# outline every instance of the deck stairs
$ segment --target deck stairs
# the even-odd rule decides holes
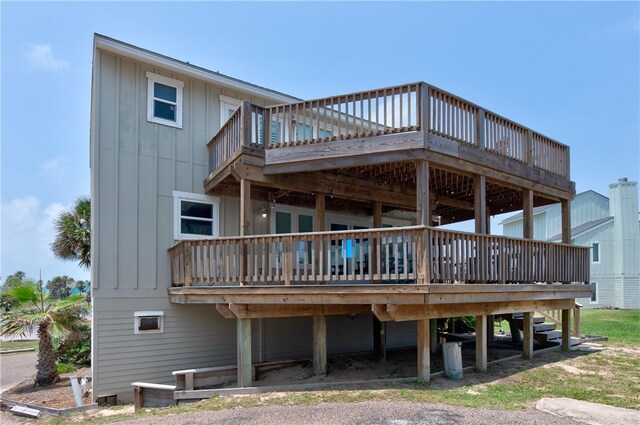
[[[534,332],[533,334],[534,340],[538,342],[542,348],[552,347],[561,345],[562,341],[562,332],[560,324],[542,315],[534,314],[533,321],[533,326]],[[511,323],[513,323],[521,332],[523,329],[523,317],[522,313],[513,313]],[[580,338],[570,337],[570,345],[573,346],[580,344]]]

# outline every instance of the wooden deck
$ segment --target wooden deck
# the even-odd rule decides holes
[[[230,237],[180,241],[170,248],[173,286],[264,285],[290,285],[294,284],[317,285],[337,283],[369,283],[386,284],[409,283],[474,283],[589,282],[589,248],[514,238],[452,231],[423,226],[413,226],[382,229]]]
[[[570,316],[577,298],[589,297],[589,248],[571,246],[570,200],[575,196],[575,184],[570,180],[569,147],[466,100],[422,82],[294,103],[263,107],[244,101],[208,144],[209,174],[203,185],[206,194],[239,197],[239,236],[180,241],[170,248],[172,285],[168,292],[172,303],[193,304],[215,304],[218,313],[237,322],[238,382],[241,387],[251,384],[251,318],[313,316],[313,364],[316,375],[326,373],[326,315],[374,314],[373,337],[375,353],[385,353],[385,322],[417,320],[418,378],[429,381],[429,351],[435,347],[435,319],[470,315],[476,318],[476,364],[479,371],[487,370],[487,333],[492,331],[489,315],[523,313],[523,356],[533,356],[533,311],[561,310],[562,349],[570,349]],[[312,233],[252,235],[256,201],[273,206],[280,203],[315,210]],[[533,241],[533,207],[560,202],[562,244]],[[490,215],[523,210],[523,239],[490,235]],[[327,211],[370,217],[372,229],[326,232]],[[383,214],[396,210],[409,212],[417,226],[383,228]],[[475,233],[441,230],[438,225],[474,219]]]
[[[245,102],[225,124],[208,145],[209,151],[210,176],[205,184],[207,191],[220,182],[221,173],[242,154],[251,154],[263,159],[251,161],[266,175],[297,172],[306,172],[412,161],[425,159],[443,166],[474,173],[485,172],[488,177],[533,189],[545,186],[550,195],[563,198],[574,189],[569,177],[569,147],[461,98],[425,83],[415,83],[369,91],[264,108]]]

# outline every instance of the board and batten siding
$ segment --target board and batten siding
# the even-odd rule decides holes
[[[94,316],[92,361],[93,367],[94,397],[117,393],[121,399],[128,400],[132,395],[130,383],[136,381],[167,383],[172,381],[171,371],[185,368],[235,364],[235,322],[223,319],[212,306],[183,306],[169,303],[166,290],[170,285],[170,264],[167,250],[174,242],[174,207],[173,190],[203,194],[203,182],[208,173],[207,143],[220,126],[220,94],[265,105],[265,100],[191,78],[97,49],[94,59],[94,83],[92,97],[92,144],[91,148],[93,233],[92,291]],[[183,81],[183,129],[147,122],[147,71]],[[135,311],[164,311],[164,334],[134,334],[134,315]],[[220,235],[238,235],[239,199],[222,198],[220,204]],[[259,342],[256,337],[255,346],[258,354]]]

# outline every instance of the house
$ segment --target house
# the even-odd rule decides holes
[[[589,295],[588,248],[530,241],[533,207],[561,203],[562,239],[568,243],[570,224],[569,208],[576,191],[569,175],[569,147],[443,90],[421,82],[306,101],[95,34],[91,110],[91,147],[93,351],[92,355],[94,396],[131,400],[133,380],[170,384],[173,370],[235,365],[238,386],[252,386],[251,365],[262,362],[312,358],[315,373],[325,374],[327,354],[372,350],[382,359],[387,347],[418,346],[417,372],[420,379],[429,380],[436,318],[476,315],[476,361],[479,371],[487,368],[487,316],[522,311],[527,324],[536,310],[563,310],[563,348],[569,349],[569,322],[575,299]],[[525,210],[525,239],[488,235],[489,213]],[[431,225],[475,219],[476,233],[449,232]],[[533,356],[532,326],[524,329],[524,355]]]
[[[571,244],[591,248],[590,261],[590,269],[591,283],[594,288],[591,298],[577,300],[586,307],[613,307],[627,309],[640,309],[640,224],[638,212],[638,189],[637,182],[631,182],[626,178],[622,178],[609,186],[609,198],[591,190],[577,194],[571,205]],[[535,208],[533,214],[533,239],[556,242],[560,240],[560,210],[557,205],[548,205]],[[518,213],[502,221],[503,235],[513,237],[522,237],[522,214]]]

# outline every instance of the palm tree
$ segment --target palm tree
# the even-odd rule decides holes
[[[35,381],[37,385],[42,386],[54,384],[59,378],[56,366],[56,359],[53,348],[52,339],[52,334],[65,335],[79,331],[86,320],[81,317],[81,313],[87,310],[87,304],[82,295],[74,295],[64,299],[55,299],[43,291],[41,282],[39,285],[26,280],[24,285],[17,286],[9,292],[18,304],[10,311],[2,314],[1,318],[2,328],[0,334],[10,336],[23,336],[36,325],[39,339],[39,353],[36,367],[37,371]]]
[[[79,197],[76,201],[72,209],[62,211],[55,221],[56,237],[54,241],[51,245],[54,255],[61,259],[78,261],[81,267],[89,268],[91,264],[91,200],[87,197]]]

